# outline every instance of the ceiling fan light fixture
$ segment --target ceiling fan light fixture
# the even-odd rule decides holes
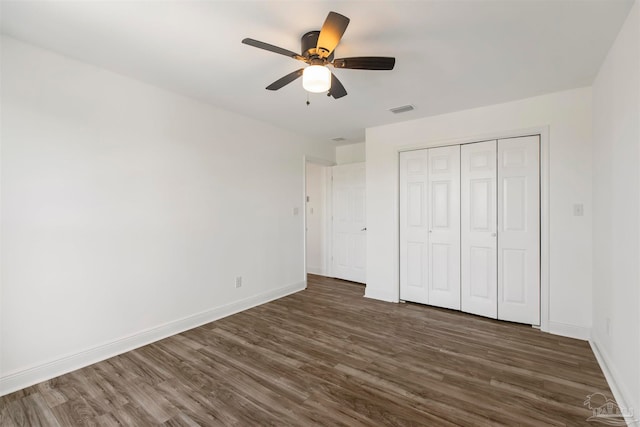
[[[278,90],[303,76],[303,87],[306,91],[316,93],[326,92],[327,96],[337,99],[347,96],[347,91],[337,77],[330,70],[329,66],[335,68],[359,70],[393,70],[395,63],[395,58],[374,56],[341,58],[334,59],[335,49],[340,42],[350,21],[349,17],[330,11],[320,31],[310,31],[304,34],[301,39],[301,54],[274,45],[249,38],[243,39],[241,43],[288,57],[307,64],[306,68],[300,68],[284,76],[270,84],[266,89],[273,91]]]
[[[310,65],[303,70],[303,87],[307,92],[318,93],[327,92],[331,87],[331,71],[326,66],[320,65]]]

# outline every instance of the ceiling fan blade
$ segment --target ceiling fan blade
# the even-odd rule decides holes
[[[318,37],[317,48],[317,52],[320,57],[323,58],[329,57],[340,41],[350,21],[350,19],[342,15],[335,12],[330,12],[327,17],[322,27]]]
[[[345,58],[335,59],[332,64],[336,68],[371,70],[393,70],[395,63],[395,58],[391,57],[354,57],[350,58]]]
[[[279,89],[292,82],[298,78],[303,75],[303,68],[295,71],[277,80],[265,88],[268,90],[272,90],[274,91]]]
[[[334,99],[338,99],[342,97],[347,95],[347,91],[346,90],[342,84],[335,75],[336,74],[331,73],[331,87],[329,91],[329,95],[331,95]]]
[[[263,42],[249,38],[242,39],[242,43],[248,45],[286,56],[296,59],[304,61],[304,58],[296,53],[286,49]]]

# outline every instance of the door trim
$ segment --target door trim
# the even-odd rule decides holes
[[[550,197],[549,186],[550,182],[549,153],[549,126],[541,126],[516,130],[498,131],[487,134],[483,134],[461,138],[436,140],[415,144],[410,144],[398,147],[396,151],[396,164],[398,176],[400,172],[399,162],[400,152],[417,150],[452,145],[459,145],[493,140],[513,138],[536,135],[540,135],[540,329],[545,332],[549,332],[549,297],[550,293],[549,284],[550,249]],[[400,286],[399,267],[398,271],[398,286],[394,300],[399,302]],[[398,196],[396,209],[400,210],[400,201]],[[399,215],[398,217],[398,250],[399,248]]]

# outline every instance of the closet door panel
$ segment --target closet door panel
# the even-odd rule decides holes
[[[461,305],[462,311],[493,318],[497,318],[497,186],[496,158],[497,140],[461,145],[461,294]]]
[[[540,243],[539,136],[526,137],[498,140],[498,197],[499,201],[498,222],[499,237],[498,242],[498,315],[499,319],[536,325],[540,323]]]
[[[427,210],[428,176],[428,155],[427,150],[420,150],[400,153],[400,291],[400,299],[415,302],[428,304],[428,214]]]
[[[428,149],[428,219],[429,223],[428,248],[429,253],[428,266],[428,304],[436,306],[453,309],[460,309],[460,146],[451,146]]]

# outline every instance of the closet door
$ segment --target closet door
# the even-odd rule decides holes
[[[460,309],[460,145],[428,149],[428,223],[429,227],[428,238],[428,304],[451,309]]]
[[[540,223],[539,136],[498,140],[498,231],[498,319],[538,325],[540,320]]]
[[[427,172],[428,156],[427,150],[400,152],[400,299],[415,302],[428,304],[427,273],[427,259],[428,255],[427,240],[428,229],[427,216],[427,188],[428,176]]]
[[[462,311],[497,319],[497,193],[497,175],[496,170],[497,140],[461,145],[461,305]]]
[[[400,153],[400,298],[404,300],[460,310],[460,146],[450,146]]]

